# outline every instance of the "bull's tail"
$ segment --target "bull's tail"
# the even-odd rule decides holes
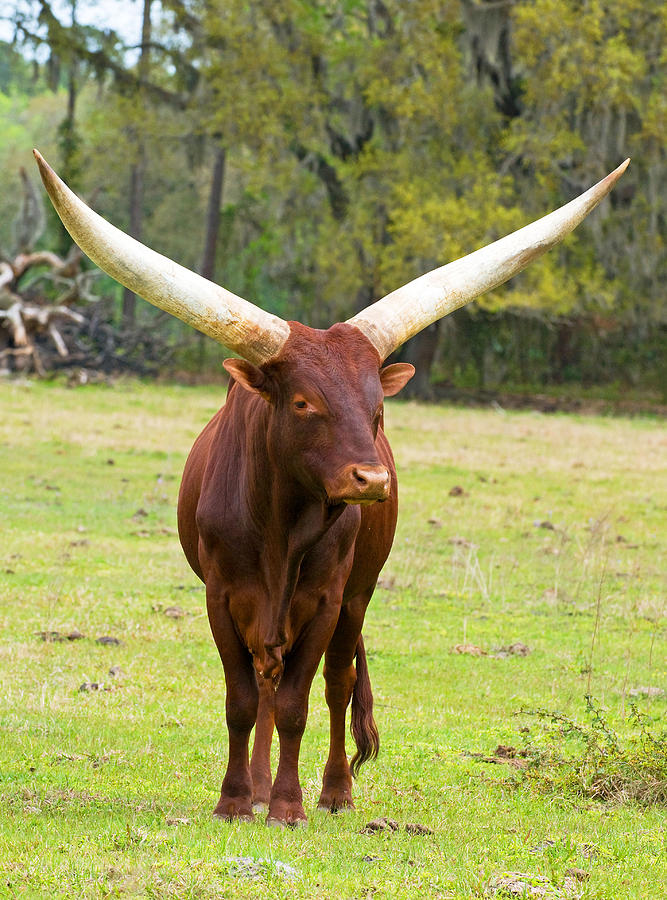
[[[379,751],[379,733],[373,717],[373,698],[363,638],[360,634],[356,649],[356,680],[352,695],[351,712],[351,731],[357,747],[357,751],[351,762],[351,774],[356,778],[362,764],[370,759],[375,759]]]

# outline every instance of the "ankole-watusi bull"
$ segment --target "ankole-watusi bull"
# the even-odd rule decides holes
[[[579,198],[534,223],[466,257],[424,275],[383,298],[349,320],[322,331],[276,317],[139,244],[96,215],[63,184],[38,153],[34,153],[55,208],[76,242],[98,266],[136,293],[235,351],[241,358],[224,362],[232,380],[225,405],[198,437],[186,464],[179,498],[178,519],[181,542],[190,565],[205,584],[210,625],[224,666],[230,756],[215,814],[225,818],[247,818],[268,805],[268,822],[295,824],[306,821],[298,775],[298,756],[307,716],[309,689],[322,655],[330,722],[330,747],[319,804],[330,811],[352,806],[351,777],[363,762],[377,754],[379,743],[362,635],[365,611],[392,543],[397,515],[397,485],[392,455],[383,430],[383,398],[398,393],[415,371],[409,364],[382,365],[390,353],[426,326],[514,275],[563,238],[606,196],[627,166],[627,161]],[[345,718],[352,700],[351,727],[358,751],[349,764],[345,753]],[[270,747],[275,725],[281,750],[275,779],[270,769]],[[249,736],[257,728],[249,761]]]

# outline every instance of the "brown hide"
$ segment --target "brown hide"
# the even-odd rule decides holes
[[[381,359],[372,345],[353,325],[337,324],[324,333],[290,322],[290,336],[278,357],[260,368],[238,359],[225,364],[233,376],[226,404],[202,432],[187,461],[179,498],[179,535],[189,563],[206,585],[209,618],[226,674],[229,763],[216,813],[226,818],[252,816],[252,810],[269,804],[269,822],[305,822],[297,771],[299,746],[305,725],[310,684],[324,653],[326,692],[331,721],[330,755],[325,771],[320,805],[332,810],[352,805],[350,771],[345,752],[345,712],[352,696],[352,727],[358,748],[353,768],[377,752],[378,743],[361,633],[365,610],[393,540],[397,511],[397,483],[392,454],[381,426],[383,396],[396,393],[412,374],[412,366],[390,366],[381,373]],[[269,753],[274,721],[280,738],[280,761],[275,781],[271,779]],[[248,765],[248,737],[257,723],[252,762]]]

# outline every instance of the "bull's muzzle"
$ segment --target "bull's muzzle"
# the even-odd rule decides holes
[[[384,465],[364,464],[350,464],[339,471],[327,491],[330,501],[338,503],[359,504],[366,504],[387,500],[390,494],[391,481],[388,469]]]

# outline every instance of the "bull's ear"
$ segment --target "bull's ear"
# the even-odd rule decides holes
[[[266,375],[260,368],[245,360],[233,358],[224,361],[223,366],[236,382],[246,390],[252,392],[260,394],[266,400],[270,399],[269,381]]]
[[[399,392],[407,383],[411,379],[415,372],[414,366],[408,363],[396,363],[383,368],[380,372],[380,379],[383,391],[385,397],[393,396]]]

